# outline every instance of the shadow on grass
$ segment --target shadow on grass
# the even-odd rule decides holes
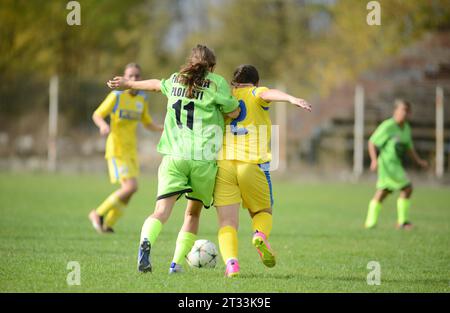
[[[259,279],[263,278],[267,279],[284,280],[288,280],[295,279],[293,280],[315,281],[313,280],[322,281],[334,281],[360,283],[366,284],[366,276],[335,276],[313,275],[288,274],[272,273],[265,273],[261,274],[251,273],[242,273],[239,278],[248,279]],[[445,285],[449,284],[447,280],[440,278],[430,278],[410,279],[382,278],[381,280],[382,284],[393,283],[404,284]]]
[[[417,279],[411,278],[413,279],[405,278],[406,279],[387,278],[381,277],[381,283],[394,283],[409,284],[407,283],[414,284],[447,284],[449,281],[441,278],[425,278]],[[336,281],[357,282],[366,283],[366,276],[317,276],[319,275],[309,276],[305,275],[304,278],[310,280],[332,281]]]
[[[289,279],[296,279],[300,278],[300,275],[288,274],[276,274],[278,273],[271,274],[263,273],[265,274],[245,273],[241,273],[239,277],[241,278],[250,279],[259,279],[263,278],[272,279],[280,279],[284,280]]]

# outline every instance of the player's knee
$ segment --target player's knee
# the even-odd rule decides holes
[[[138,187],[137,183],[128,183],[123,186],[124,193],[125,193],[130,196],[138,191]]]
[[[152,217],[157,219],[160,220],[163,224],[168,221],[169,215],[165,212],[160,210],[156,210],[152,215]]]
[[[378,192],[374,195],[373,200],[379,202],[383,202],[383,201],[390,193],[391,192],[387,190],[383,190]]]
[[[406,198],[409,198],[412,194],[413,190],[412,186],[410,186],[402,190],[401,195]]]

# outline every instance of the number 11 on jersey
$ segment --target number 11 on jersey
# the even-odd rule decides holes
[[[190,102],[185,105],[184,104],[183,110],[187,110],[187,118],[186,125],[189,129],[193,130],[194,112],[194,107],[195,109],[194,103],[195,102],[191,101]],[[182,100],[180,99],[172,105],[172,107],[175,111],[177,124],[180,129],[184,126],[183,125],[181,121]]]

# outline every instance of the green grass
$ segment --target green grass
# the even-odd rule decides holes
[[[274,180],[275,209],[271,243],[277,253],[278,263],[274,269],[268,269],[263,266],[250,242],[251,234],[250,219],[245,211],[241,212],[239,243],[241,277],[232,280],[223,278],[224,267],[221,261],[214,270],[190,269],[182,275],[169,276],[167,272],[171,259],[178,230],[182,223],[184,200],[179,200],[170,220],[165,226],[152,252],[154,273],[142,275],[136,272],[136,256],[141,225],[148,214],[152,212],[155,200],[156,182],[150,175],[142,176],[140,189],[116,228],[116,234],[100,236],[94,232],[87,218],[87,213],[113,190],[105,175],[56,175],[0,173],[0,292],[450,292],[450,193],[448,188],[419,187],[415,190],[411,215],[417,227],[411,231],[399,231],[394,228],[396,214],[394,197],[388,199],[382,211],[378,228],[368,231],[362,228],[368,202],[373,192],[373,184],[301,184]],[[217,242],[217,221],[215,209],[203,211],[199,237]],[[78,261],[81,266],[81,286],[68,286],[66,282],[68,261]],[[369,286],[366,281],[368,262],[374,260],[381,264],[381,286]]]

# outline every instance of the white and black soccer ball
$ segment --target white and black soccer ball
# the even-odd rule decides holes
[[[209,240],[201,239],[202,240],[197,240],[191,250],[186,257],[188,263],[190,267],[195,268],[213,268],[216,266],[218,255],[218,251],[215,244]]]

